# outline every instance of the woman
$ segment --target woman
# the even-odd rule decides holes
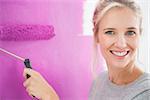
[[[94,27],[93,32],[94,30],[94,36],[95,50],[99,46],[101,52],[105,60],[107,65],[108,71],[104,72],[101,73],[94,81],[90,92],[89,99],[92,100],[150,100],[150,85],[149,87],[150,79],[150,75],[146,73],[139,69],[137,65],[135,63],[135,58],[139,43],[141,32],[142,16],[141,18],[140,10],[138,7],[133,1],[129,0],[101,0],[96,8],[93,19]],[[24,74],[25,78],[28,73],[31,77],[24,82],[24,85],[29,95],[34,96],[42,100],[58,100],[59,98],[57,94],[54,90],[44,79],[39,73],[33,70],[29,69],[24,69]]]
[[[150,100],[150,76],[149,74],[144,72],[135,64],[135,60],[137,51],[139,45],[139,41],[141,33],[141,29],[142,19],[139,7],[136,5],[134,1],[128,0],[100,0],[95,10],[95,12],[93,18],[94,27],[93,32],[94,30],[94,35],[95,49],[99,48],[106,62],[107,67],[108,71],[104,72],[101,73],[94,81],[90,92],[89,99],[90,100]]]

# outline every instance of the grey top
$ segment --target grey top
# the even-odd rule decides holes
[[[90,92],[89,96],[89,100],[150,100],[150,74],[146,73],[143,74],[139,77],[133,82],[126,85],[117,85],[111,82],[108,78],[108,73],[106,72],[104,72],[100,74],[93,82]]]

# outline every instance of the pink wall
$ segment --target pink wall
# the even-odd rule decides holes
[[[49,11],[50,15],[49,17],[49,21],[54,27],[56,36],[51,39],[52,40],[38,41],[11,42],[5,41],[0,41],[0,46],[23,57],[31,58],[32,65],[33,69],[39,71],[49,82],[55,89],[62,100],[87,100],[88,93],[91,83],[90,63],[91,45],[91,37],[77,36],[82,33],[82,28],[83,0],[73,0],[69,1],[63,0],[54,0],[50,2],[49,8],[50,7]],[[0,74],[0,100],[29,100],[31,99],[26,92],[23,86],[23,81],[24,79],[22,74],[24,66],[23,62],[19,61],[14,58],[0,52],[0,69],[1,67]]]

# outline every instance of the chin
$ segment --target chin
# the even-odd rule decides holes
[[[121,68],[121,69],[126,67],[129,63],[129,61],[116,61],[112,60],[106,64],[109,64],[107,65],[115,68]]]

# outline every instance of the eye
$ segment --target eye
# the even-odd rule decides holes
[[[126,35],[131,36],[137,35],[136,34],[136,32],[132,31],[128,31],[127,30]]]
[[[105,34],[112,35],[116,34],[115,33],[114,31],[106,31]]]

